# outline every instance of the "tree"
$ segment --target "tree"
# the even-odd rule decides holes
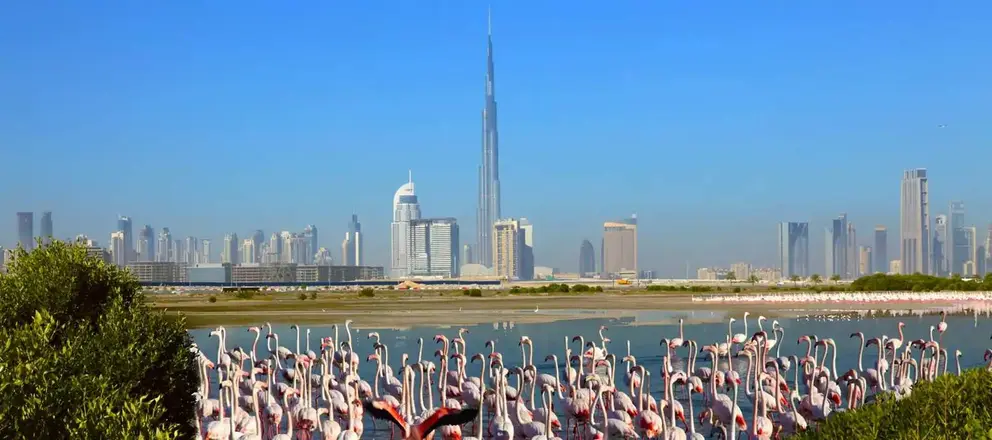
[[[751,274],[748,279],[748,281],[753,285],[760,281],[759,280],[758,276],[754,274]]]
[[[790,281],[791,281],[795,284],[798,284],[800,277],[797,275],[793,275],[789,277]]]
[[[192,438],[196,433],[190,422],[195,416],[193,392],[197,389],[196,357],[190,350],[192,341],[182,319],[169,319],[145,306],[140,286],[130,273],[88,256],[84,247],[54,241],[31,252],[19,249],[6,275],[0,275],[0,339],[10,344],[0,346],[0,438]]]
[[[834,282],[835,283],[839,281],[840,281],[841,278],[839,274],[835,274],[830,277],[830,280]]]
[[[822,282],[822,278],[821,275],[817,274],[813,274],[810,276],[810,280],[814,285],[819,283]]]
[[[736,280],[736,275],[734,271],[730,271],[726,273],[725,279],[730,281],[732,282]]]

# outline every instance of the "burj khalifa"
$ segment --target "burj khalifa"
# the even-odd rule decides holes
[[[487,70],[486,75],[485,98],[485,106],[482,113],[482,163],[479,169],[479,194],[477,218],[477,247],[476,252],[478,263],[492,268],[493,256],[492,232],[494,223],[500,218],[501,212],[500,186],[499,179],[499,160],[497,118],[497,109],[494,86],[494,72],[491,15],[490,11],[488,22]]]

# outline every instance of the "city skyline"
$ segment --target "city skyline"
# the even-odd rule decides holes
[[[561,11],[548,5],[499,5],[491,12],[499,30],[500,189],[504,214],[525,216],[541,227],[534,263],[575,271],[577,243],[588,237],[598,248],[602,222],[626,212],[639,212],[639,266],[670,276],[683,276],[686,265],[775,264],[774,224],[789,219],[810,222],[810,272],[824,268],[821,236],[827,221],[843,211],[862,229],[858,245],[866,245],[871,224],[888,226],[888,261],[899,257],[899,193],[892,180],[906,169],[925,166],[934,179],[930,194],[932,217],[955,199],[968,203],[967,226],[984,231],[992,213],[975,183],[984,174],[989,130],[982,121],[992,102],[984,83],[991,66],[967,49],[988,39],[976,17],[990,6],[975,1],[970,8],[891,8],[867,4],[846,16],[821,5],[793,5],[766,15],[761,7],[728,6],[735,16],[751,18],[748,25],[710,17],[703,7],[679,6],[677,19],[661,5]],[[6,13],[10,62],[1,68],[6,99],[0,106],[0,145],[17,146],[4,152],[6,163],[43,165],[5,168],[9,180],[26,189],[0,191],[0,206],[19,211],[39,212],[53,211],[55,236],[65,238],[83,233],[107,246],[117,212],[156,229],[169,226],[176,241],[191,236],[213,239],[215,255],[225,233],[300,229],[310,223],[326,227],[321,244],[338,260],[343,219],[354,212],[362,217],[368,263],[389,266],[389,210],[382,202],[412,167],[418,174],[418,190],[432,201],[423,214],[458,218],[464,244],[475,244],[479,173],[481,52],[486,43],[486,11],[479,4],[445,8],[400,6],[383,14],[358,5],[318,6],[306,16],[289,16],[288,32],[259,35],[260,53],[247,56],[232,26],[266,27],[269,9],[245,5],[244,22],[227,23],[224,8],[204,6],[197,16],[220,23],[214,28],[195,28],[202,43],[187,57],[169,38],[186,14],[169,5],[143,5],[127,11],[69,6],[63,21],[49,19],[44,5],[18,4]],[[274,153],[322,164],[357,164],[335,173],[305,173],[290,179],[285,168],[267,166],[257,159]],[[192,160],[209,170],[189,179],[169,178],[167,186],[149,176],[167,176],[176,161]],[[0,244],[16,244],[16,224],[0,221]],[[852,29],[845,37],[823,41],[824,22]],[[142,55],[120,49],[120,41],[150,41]],[[741,175],[734,170],[762,166],[773,159],[774,169]],[[342,69],[325,60],[330,51],[353,68]],[[924,32],[909,24],[924,16],[934,21]],[[551,30],[599,28],[559,37]],[[253,62],[261,56],[272,60],[259,72]],[[329,188],[314,204],[312,188]],[[374,174],[356,171],[373,167],[394,171]],[[659,174],[659,165],[673,161],[679,165]],[[706,163],[700,162],[694,151],[708,151]],[[757,52],[761,62],[740,63]],[[623,151],[623,158],[606,158],[611,151]],[[862,24],[884,21],[884,29]],[[818,74],[828,65],[835,75]]]

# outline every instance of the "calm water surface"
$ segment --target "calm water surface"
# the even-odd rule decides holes
[[[606,326],[605,336],[611,339],[608,349],[621,359],[626,353],[626,342],[630,340],[631,350],[640,364],[651,370],[652,394],[659,400],[663,393],[660,371],[664,352],[660,344],[661,338],[673,338],[679,335],[678,318],[685,318],[684,337],[702,345],[726,341],[728,315],[717,312],[683,312],[640,312],[631,317],[618,319],[578,319],[536,324],[516,324],[512,322],[496,322],[466,327],[471,332],[466,336],[469,353],[488,353],[485,342],[492,339],[503,356],[505,366],[511,368],[521,364],[520,336],[529,336],[534,343],[534,362],[540,372],[554,375],[554,364],[543,361],[546,355],[555,354],[564,362],[564,339],[579,335],[599,343],[598,328]],[[874,317],[860,317],[855,313],[823,314],[777,320],[786,334],[778,343],[782,355],[805,355],[806,344],[796,344],[800,335],[816,334],[819,338],[833,338],[837,344],[837,371],[843,372],[856,367],[860,343],[850,337],[851,332],[862,331],[867,339],[883,335],[898,337],[897,323],[905,322],[904,340],[930,339],[930,326],[940,322],[940,315],[913,315]],[[433,354],[440,346],[432,341],[436,334],[443,334],[451,338],[457,336],[457,328],[424,326],[404,329],[352,328],[354,347],[363,360],[372,350],[372,340],[367,338],[368,331],[377,331],[389,349],[389,361],[398,373],[401,355],[406,352],[415,361],[418,353],[418,337],[424,340],[423,356],[439,365]],[[947,317],[948,330],[943,336],[943,346],[950,355],[948,371],[955,371],[953,355],[955,350],[962,350],[961,366],[965,368],[981,365],[985,349],[991,346],[989,339],[992,323],[986,316],[960,314]],[[306,329],[310,330],[309,345],[315,352],[319,352],[320,338],[334,335],[333,325],[304,327],[300,337],[300,348],[305,351],[307,346]],[[245,327],[227,327],[227,348],[242,347],[247,351],[251,349],[255,336]],[[189,331],[197,344],[212,360],[216,361],[218,338],[209,336],[209,328]],[[281,345],[296,350],[296,332],[287,325],[273,325],[273,331],[278,333]],[[364,438],[389,438],[389,432],[381,421],[376,429],[366,416]],[[374,376],[375,363],[361,362],[360,376],[371,383]],[[739,402],[750,426],[751,406],[741,386]],[[264,323],[258,323],[264,330],[257,349],[259,358],[267,356]],[[875,362],[877,348],[865,349],[865,369]],[[684,367],[688,349],[679,349],[675,361],[676,368]],[[736,315],[732,333],[744,333],[743,315]],[[758,330],[756,314],[748,318],[748,336]],[[746,357],[734,365],[743,378],[747,365]],[[696,367],[711,367],[709,359],[700,355]],[[702,409],[701,394],[693,398],[697,416]],[[477,363],[467,369],[469,375],[478,375],[480,367]],[[348,340],[343,326],[338,327],[341,341]],[[772,323],[771,319],[764,322],[764,329],[770,330]],[[565,420],[560,405],[556,403],[563,425]],[[688,401],[681,399],[688,416]],[[791,370],[787,376],[791,384],[793,375]],[[510,385],[515,386],[515,378],[511,376]],[[573,353],[579,347],[573,343]],[[216,399],[216,389],[210,393]],[[618,387],[624,383],[617,378]]]

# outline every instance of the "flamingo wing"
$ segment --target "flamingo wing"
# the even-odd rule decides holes
[[[373,418],[390,421],[399,427],[403,433],[407,432],[407,425],[402,416],[400,416],[394,407],[384,400],[375,400],[367,402],[363,405],[365,409]]]
[[[425,438],[431,434],[437,427],[451,425],[461,425],[469,422],[475,419],[479,412],[479,408],[456,409],[444,407],[434,412],[432,415],[415,427],[417,434],[416,438]]]

